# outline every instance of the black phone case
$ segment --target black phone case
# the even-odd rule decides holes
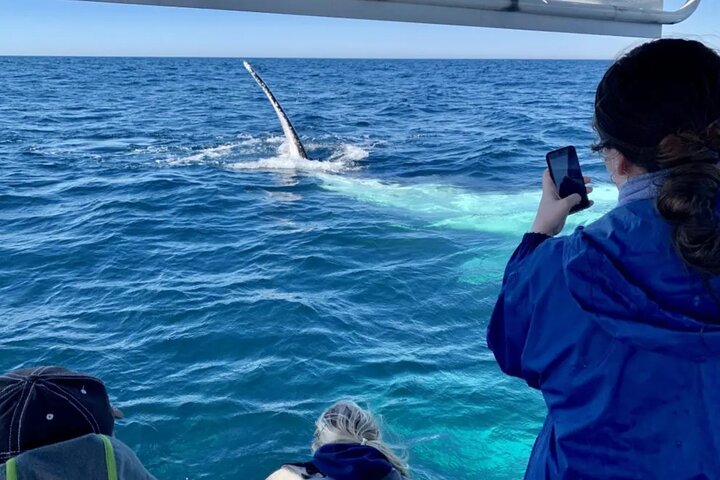
[[[590,202],[585,187],[583,174],[578,159],[578,170],[580,173],[579,180],[582,187],[575,192],[571,192],[567,196],[573,193],[577,193],[581,195],[582,199],[580,203],[571,209],[569,213],[572,214],[590,207]],[[546,153],[546,163],[550,172],[551,177],[559,195],[561,190],[561,186],[558,186],[553,170],[550,158],[553,154],[567,150],[575,151],[575,155],[577,159],[577,154],[574,146],[568,146]]]

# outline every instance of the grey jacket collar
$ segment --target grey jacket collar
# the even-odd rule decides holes
[[[668,170],[662,170],[645,174],[630,178],[625,184],[621,186],[619,191],[618,206],[621,206],[636,201],[656,198],[668,173]]]

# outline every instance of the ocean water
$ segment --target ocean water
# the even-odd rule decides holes
[[[336,399],[351,398],[381,413],[396,443],[406,449],[415,479],[520,479],[545,412],[541,397],[520,381],[502,376],[486,346],[484,333],[507,259],[531,222],[538,201],[545,151],[569,144],[577,145],[585,173],[596,179],[595,207],[572,217],[566,229],[595,219],[611,208],[617,197],[598,158],[590,153],[593,92],[608,63],[580,61],[251,60],[291,117],[313,161],[290,158],[271,105],[237,59],[0,58],[0,369],[55,363],[100,376],[127,418],[118,424],[117,436],[134,448],[149,470],[161,479],[262,478],[283,463],[308,459],[314,418]]]

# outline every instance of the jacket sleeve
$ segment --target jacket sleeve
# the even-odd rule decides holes
[[[506,267],[501,291],[490,320],[487,332],[487,342],[502,371],[512,376],[523,378],[532,388],[539,388],[539,373],[523,368],[522,356],[528,339],[534,305],[533,292],[533,282],[544,273],[539,270],[543,263],[549,263],[538,260],[537,256],[543,256],[543,252],[537,250],[544,243],[543,247],[563,239],[552,239],[546,235],[535,233],[527,233],[511,257]],[[558,258],[555,263],[560,263]]]

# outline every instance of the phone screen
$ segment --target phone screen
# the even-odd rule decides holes
[[[574,207],[570,213],[574,213],[590,206],[584,181],[575,147],[569,146],[548,153],[546,158],[551,175],[558,191],[560,197],[564,198],[574,193],[580,194],[582,198],[581,203]]]

